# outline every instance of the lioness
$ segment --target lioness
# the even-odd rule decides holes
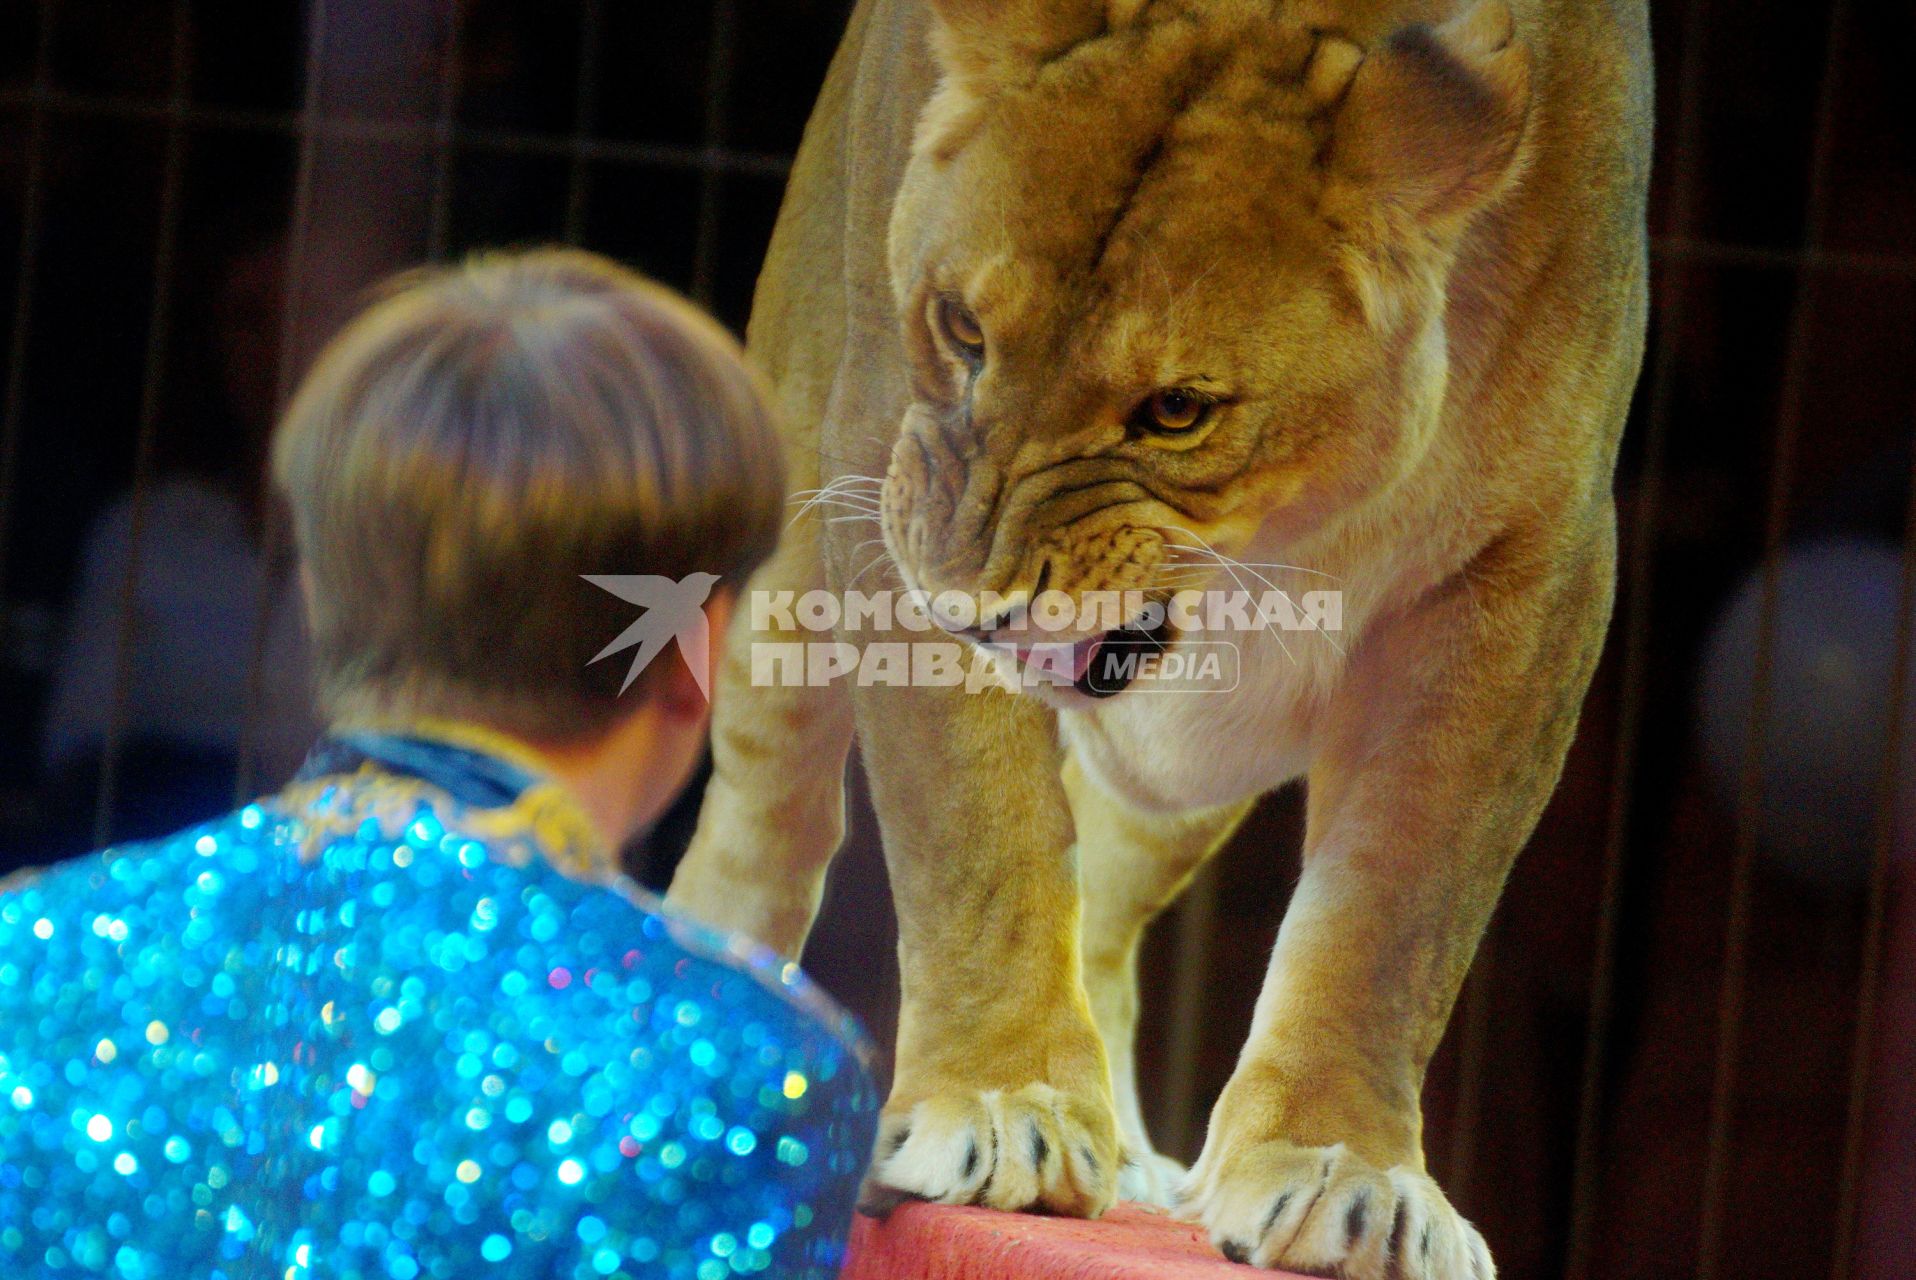
[[[1508,869],[1554,786],[1606,628],[1614,580],[1613,460],[1643,348],[1650,76],[1643,0],[1186,0],[861,0],[810,123],[758,290],[749,346],[781,394],[798,486],[816,490],[755,589],[953,588],[1012,602],[969,628],[973,640],[999,641],[1036,592],[1169,591],[1246,574],[1293,594],[1333,581],[1342,593],[1342,632],[1240,635],[1241,683],[1227,695],[1154,697],[1066,683],[1019,694],[946,687],[753,687],[751,642],[821,638],[756,631],[745,607],[716,699],[715,774],[673,901],[796,955],[842,832],[842,769],[855,728],[869,773],[899,915],[903,999],[895,1076],[866,1190],[875,1207],[904,1197],[1095,1216],[1122,1194],[1175,1197],[1232,1258],[1338,1276],[1490,1277],[1486,1246],[1423,1170],[1420,1083]],[[1200,1160],[1178,1187],[1143,1132],[1132,1063],[1139,935],[1262,793],[1300,776],[1309,782],[1304,865],[1237,1070],[1216,1106]],[[1118,637],[1072,635],[1074,672],[1135,630]],[[1174,649],[1186,639],[1166,623],[1145,639]],[[860,630],[857,643],[926,638]]]

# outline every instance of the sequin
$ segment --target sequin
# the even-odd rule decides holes
[[[545,788],[534,812],[458,803],[442,789],[373,770],[312,783],[164,841],[109,850],[53,868],[0,899],[0,1258],[30,1274],[295,1280],[461,1280],[469,1275],[703,1280],[752,1274],[819,1280],[835,1274],[877,1108],[859,1031],[790,965],[672,918],[630,884],[588,883],[560,872],[577,862],[545,856],[543,832],[570,829]]]

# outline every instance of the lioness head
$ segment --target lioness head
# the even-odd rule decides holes
[[[1503,0],[1485,0],[1440,26],[1409,26],[1366,46],[1277,15],[1271,0],[931,0],[941,80],[923,115],[892,219],[889,262],[913,387],[883,492],[883,527],[889,552],[914,587],[1003,595],[1163,590],[1185,546],[1238,547],[1261,529],[1276,546],[1294,542],[1407,473],[1431,442],[1446,379],[1442,295],[1464,221],[1516,171],[1529,102],[1527,64]]]

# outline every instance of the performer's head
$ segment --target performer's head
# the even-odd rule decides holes
[[[490,255],[400,276],[328,346],[292,402],[273,443],[272,474],[288,500],[307,598],[319,711],[334,724],[471,721],[557,755],[589,756],[615,743],[640,750],[644,770],[664,791],[641,807],[662,806],[682,783],[702,745],[707,702],[672,643],[622,692],[634,650],[592,660],[644,612],[581,575],[651,575],[676,582],[704,573],[718,577],[706,607],[715,652],[734,597],[777,540],[784,498],[781,452],[762,390],[724,329],[682,299],[606,259],[576,250],[543,249]]]

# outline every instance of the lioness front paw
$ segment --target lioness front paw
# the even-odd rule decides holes
[[[1118,1141],[1109,1107],[1041,1083],[1015,1089],[941,1093],[904,1105],[888,1106],[881,1120],[875,1155],[860,1198],[860,1211],[881,1217],[907,1198],[950,1204],[972,1204],[1013,1211],[1037,1208],[1072,1216],[1095,1217],[1111,1206],[1117,1193]]]
[[[1207,1177],[1201,1166],[1182,1190],[1179,1216],[1205,1225],[1215,1246],[1232,1260],[1342,1280],[1493,1280],[1496,1271],[1480,1233],[1452,1207],[1431,1177],[1404,1165],[1383,1171],[1350,1153],[1344,1146],[1306,1147],[1268,1140],[1228,1158],[1228,1169]]]

